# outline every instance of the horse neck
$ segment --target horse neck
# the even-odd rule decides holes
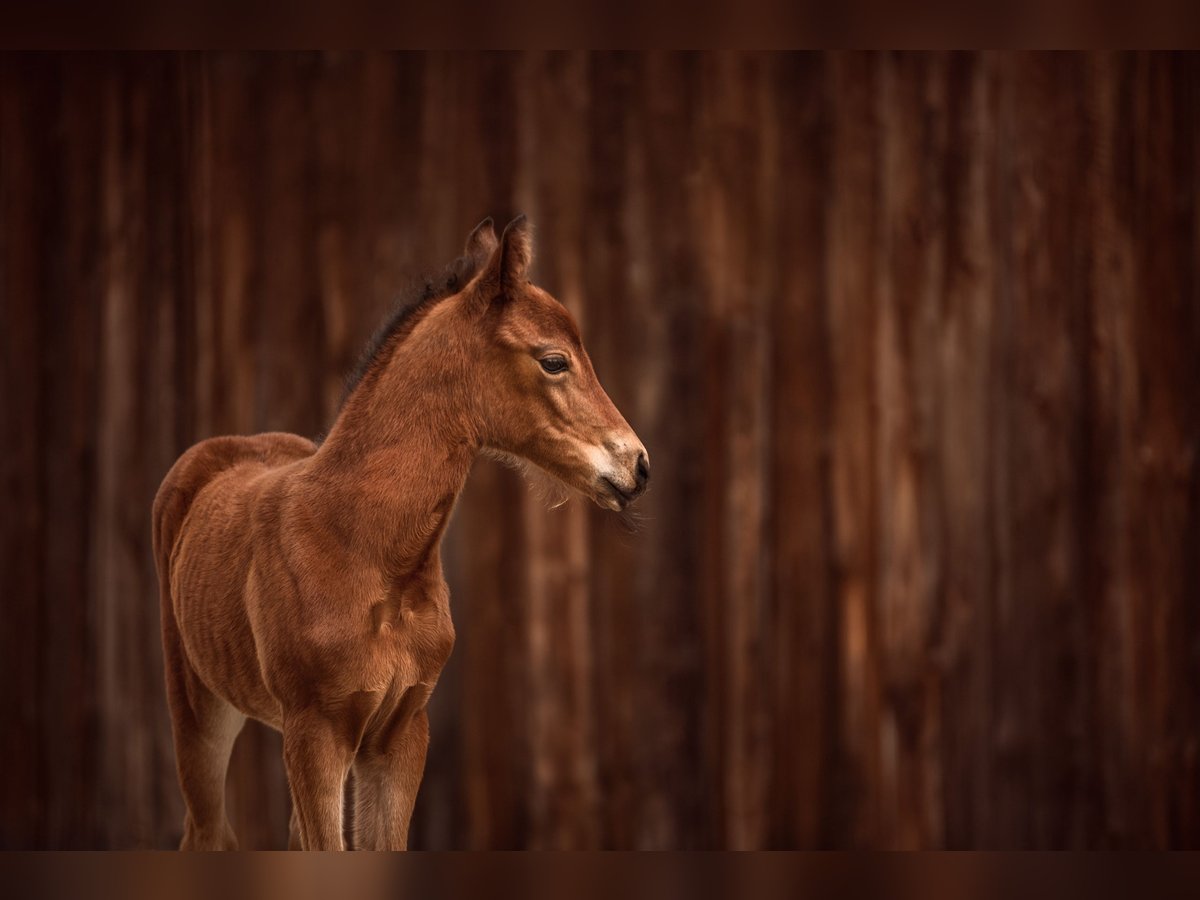
[[[451,341],[402,339],[381,369],[365,378],[347,400],[341,414],[309,465],[310,480],[330,506],[327,519],[336,523],[348,549],[399,575],[423,564],[436,563],[442,533],[478,451],[477,433],[465,408],[470,386],[460,383],[470,369],[447,354]]]

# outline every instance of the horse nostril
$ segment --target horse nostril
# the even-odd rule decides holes
[[[639,488],[644,486],[648,479],[650,474],[647,460],[644,453],[639,453],[636,468],[636,474]]]

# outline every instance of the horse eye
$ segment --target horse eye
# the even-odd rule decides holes
[[[539,361],[541,366],[547,373],[554,374],[564,372],[568,367],[568,363],[565,357],[556,355],[544,358]]]

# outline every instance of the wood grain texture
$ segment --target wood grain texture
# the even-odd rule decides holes
[[[630,521],[575,501],[554,510],[516,473],[480,460],[462,497],[444,549],[459,642],[431,705],[432,745],[410,843],[425,848],[1071,848],[1200,847],[1200,57],[1184,54],[340,54],[0,57],[0,299],[4,665],[0,847],[172,847],[183,825],[164,696],[148,523],[154,488],[181,450],[207,435],[281,429],[314,436],[328,428],[356,353],[407,281],[446,262],[480,218],[528,212],[537,227],[537,278],[578,317],[601,380],[652,453],[654,486]],[[229,773],[231,817],[246,847],[283,847],[290,812],[277,734],[249,724]]]

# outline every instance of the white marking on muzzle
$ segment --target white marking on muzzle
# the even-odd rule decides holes
[[[623,488],[627,486],[639,453],[644,454],[645,450],[635,438],[631,439],[623,434],[620,438],[610,438],[605,442],[612,446],[611,450],[602,445],[592,445],[587,448],[587,457],[592,466],[597,478],[608,478]]]
[[[593,469],[597,478],[607,477],[612,478],[616,473],[614,454],[603,446],[593,445],[587,448],[587,458]]]

